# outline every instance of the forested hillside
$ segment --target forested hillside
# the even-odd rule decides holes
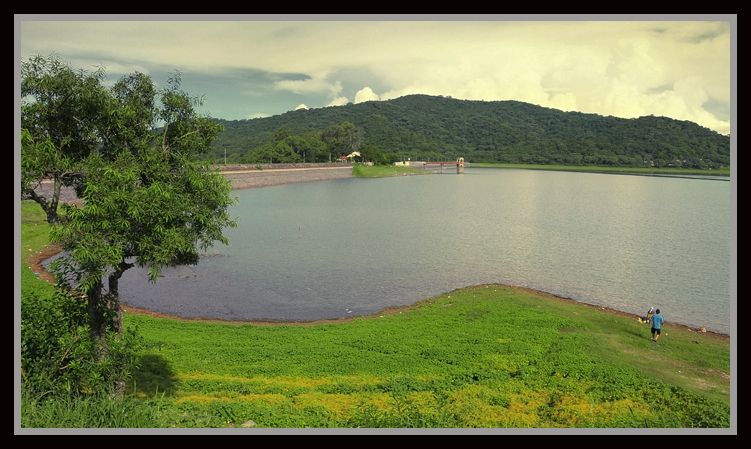
[[[225,129],[214,142],[211,158],[220,161],[226,152],[229,162],[269,162],[324,161],[359,149],[365,159],[386,162],[408,158],[438,160],[462,156],[473,162],[550,163],[585,165],[669,166],[703,168],[729,166],[729,138],[691,122],[652,116],[627,119],[551,109],[516,101],[471,101],[423,95],[411,95],[392,100],[295,111],[267,118],[237,121],[221,121]]]

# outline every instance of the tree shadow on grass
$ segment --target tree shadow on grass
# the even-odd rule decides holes
[[[141,394],[151,397],[162,394],[171,396],[175,392],[176,376],[166,359],[161,356],[153,354],[144,354],[139,359],[139,363],[140,367],[133,373],[132,387],[134,393]]]

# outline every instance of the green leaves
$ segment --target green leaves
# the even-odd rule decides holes
[[[181,91],[179,72],[172,77],[165,88],[157,92],[151,79],[146,74],[136,73],[124,76],[110,90],[102,85],[103,72],[75,72],[58,58],[33,57],[22,64],[22,187],[26,193],[44,178],[52,177],[56,186],[73,183],[84,204],[74,207],[66,206],[64,218],[51,229],[51,240],[62,245],[67,253],[54,265],[73,285],[95,299],[101,295],[103,276],[116,283],[127,259],[133,257],[140,266],[148,266],[151,281],[156,280],[163,266],[197,262],[198,250],[216,241],[226,242],[221,230],[233,224],[228,212],[230,184],[203,164],[195,161],[195,155],[207,152],[212,140],[222,128],[220,124],[195,112],[202,101]],[[34,197],[51,217],[56,218],[57,200]],[[164,124],[156,129],[157,119]]]
[[[86,159],[82,207],[72,209],[66,220],[55,228],[52,234],[53,240],[68,249],[72,265],[80,268],[79,286],[87,290],[98,287],[96,280],[119,264],[127,257],[135,257],[140,265],[149,267],[151,281],[156,280],[162,267],[197,261],[197,247],[204,247],[218,240],[223,242],[222,229],[233,224],[226,211],[230,204],[229,185],[221,176],[210,171],[206,165],[192,161],[188,156],[163,151],[157,146],[142,148],[137,154],[122,150],[111,161],[95,154]]]

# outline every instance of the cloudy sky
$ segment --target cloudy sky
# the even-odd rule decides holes
[[[278,114],[301,107],[316,108],[392,98],[418,93],[476,100],[517,100],[559,109],[625,117],[657,115],[692,121],[724,134],[729,134],[730,64],[730,27],[726,21],[610,21],[606,22],[554,21],[117,21],[21,21],[21,56],[56,54],[78,68],[104,67],[112,80],[136,70],[149,74],[161,86],[171,71],[181,70],[184,89],[206,100],[202,111],[224,119],[247,119]]]

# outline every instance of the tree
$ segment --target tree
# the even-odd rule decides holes
[[[331,126],[323,131],[321,138],[329,147],[331,152],[338,154],[344,154],[356,151],[362,146],[364,138],[364,130],[360,127],[356,127],[352,122],[344,122]]]
[[[339,125],[332,125],[324,130],[321,135],[321,137],[325,144],[328,146],[330,154],[332,154],[337,157],[344,152],[345,137],[340,131]]]
[[[347,151],[350,152],[358,151],[361,147],[363,143],[364,139],[364,129],[361,127],[357,127],[353,124],[349,122],[344,122],[342,125],[346,138]]]
[[[37,56],[22,62],[21,73],[21,119],[22,131],[21,154],[21,190],[23,195],[39,203],[45,212],[49,223],[56,223],[61,186],[80,186],[81,179],[78,164],[101,144],[100,128],[109,95],[101,83],[104,75],[102,69],[91,73],[74,70],[54,56],[47,58]],[[51,196],[43,195],[36,190],[44,180],[50,180],[53,185]]]
[[[113,86],[112,91],[113,96],[110,100],[112,104],[104,120],[103,138],[106,144],[101,150],[105,151],[119,149],[131,152],[147,144],[153,138],[153,130],[157,112],[155,103],[156,91],[152,81],[147,75],[136,72],[123,77]]]
[[[283,128],[279,128],[274,131],[274,132],[272,137],[274,142],[278,142],[284,140],[290,136],[290,132],[287,129]]]
[[[180,91],[180,76],[173,77],[159,94],[160,106],[155,106],[155,91],[149,88],[150,80],[144,75],[122,79],[113,89],[110,101],[109,121],[104,132],[103,146],[81,162],[82,182],[81,194],[83,206],[64,205],[65,215],[52,229],[51,240],[63,245],[66,253],[55,266],[58,274],[86,294],[89,320],[93,339],[101,344],[107,331],[121,332],[122,328],[118,292],[118,282],[124,271],[135,265],[149,268],[149,279],[154,283],[163,267],[197,263],[200,251],[216,241],[228,243],[222,232],[224,227],[235,225],[226,211],[231,204],[229,183],[217,173],[211,171],[206,163],[197,161],[195,156],[204,153],[219,130],[219,124],[194,112],[200,101]],[[152,121],[156,116],[163,122],[159,129]],[[99,351],[107,350],[99,343]],[[107,292],[103,289],[107,277]]]
[[[385,153],[376,147],[371,145],[364,145],[361,151],[362,157],[365,160],[373,161],[372,162],[377,165],[388,165],[396,161],[391,159],[393,155]]]

